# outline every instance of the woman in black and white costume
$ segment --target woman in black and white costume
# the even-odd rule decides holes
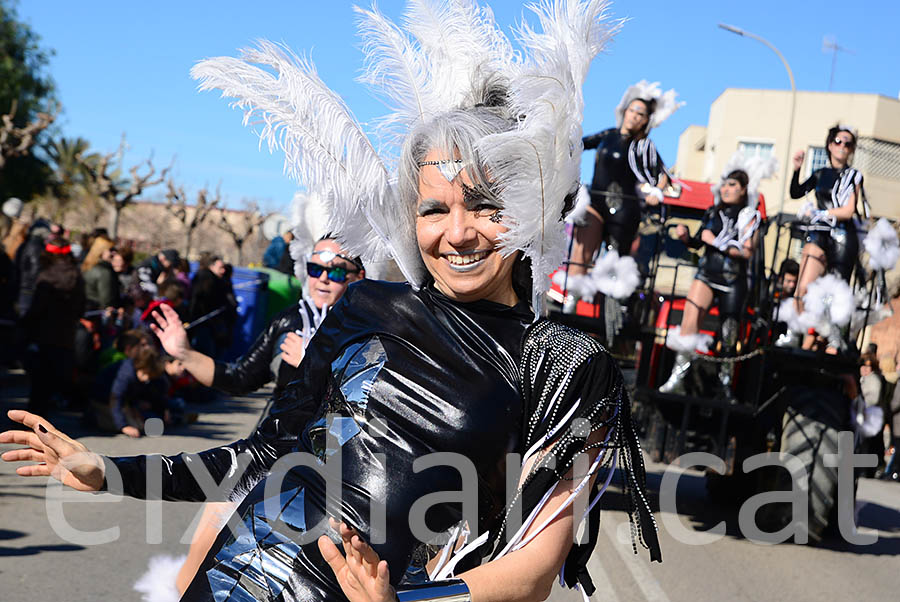
[[[409,284],[363,281],[352,287],[326,318],[307,349],[299,378],[289,385],[264,424],[250,438],[185,458],[99,458],[36,415],[14,410],[9,416],[33,430],[0,433],[0,442],[27,445],[4,454],[4,460],[45,462],[17,469],[24,476],[55,475],[82,491],[109,488],[105,476],[117,468],[125,494],[145,498],[148,465],[162,466],[162,496],[175,501],[208,498],[189,467],[201,462],[216,482],[236,473],[238,458],[249,460],[250,476],[261,479],[239,507],[234,518],[246,529],[222,532],[184,595],[183,601],[294,600],[415,600],[502,601],[545,599],[557,576],[592,593],[586,565],[599,531],[599,497],[616,473],[623,477],[635,536],[661,558],[644,482],[644,467],[622,375],[609,355],[593,338],[546,320],[535,320],[552,271],[566,258],[562,218],[579,176],[583,81],[592,58],[603,49],[612,32],[604,0],[559,0],[533,5],[543,27],[517,29],[522,52],[515,52],[486,10],[466,1],[412,4],[403,30],[374,9],[360,11],[371,80],[396,108],[391,118],[405,135],[396,178],[341,99],[324,85],[311,64],[265,42],[239,59],[213,58],[194,69],[206,88],[220,88],[248,111],[247,122],[265,121],[262,136],[286,152],[288,169],[313,189],[333,185],[328,215],[344,246],[367,261],[393,256]],[[448,452],[471,463],[471,478],[443,463],[424,469],[416,460],[435,452]],[[444,539],[440,554],[431,558],[433,538],[410,522],[427,506],[426,528]],[[459,489],[477,487],[477,500],[467,516],[457,496],[433,495]],[[585,544],[574,544],[571,536],[584,518],[591,517]],[[304,451],[321,464],[280,466]],[[331,457],[341,462],[340,470],[319,474]],[[311,424],[298,420],[311,405],[317,409]],[[327,528],[331,517],[353,527]],[[518,484],[507,498],[506,481]]]
[[[758,187],[761,180],[772,175],[775,170],[775,159],[746,158],[738,151],[725,167],[720,183],[713,187],[715,202],[707,211],[696,234],[690,238],[687,226],[679,225],[675,234],[684,242],[694,248],[704,247],[704,253],[686,299],[681,325],[668,332],[666,341],[668,347],[677,353],[671,376],[658,390],[667,393],[681,392],[684,380],[689,370],[694,353],[707,351],[712,338],[698,331],[703,316],[716,299],[720,318],[720,336],[725,353],[732,353],[736,346],[740,322],[745,306],[748,288],[747,265],[756,248],[761,217],[758,208]],[[731,396],[731,365],[721,363],[719,376],[725,396]]]
[[[858,201],[863,200],[863,217],[869,218],[864,198],[862,174],[850,165],[857,140],[855,129],[839,124],[829,129],[825,142],[828,165],[815,171],[801,184],[799,174],[806,153],[801,149],[792,158],[794,170],[790,188],[791,198],[798,199],[815,190],[815,203],[807,202],[798,213],[806,233],[794,306],[797,316],[803,313],[803,298],[810,284],[827,272],[835,272],[848,284],[859,257],[858,229],[854,218],[859,216]],[[788,331],[779,338],[776,344],[783,346],[796,345],[804,333],[800,331],[792,312],[787,312]],[[802,348],[812,348],[815,338],[811,334],[802,337]],[[837,348],[841,346],[836,329],[828,347]]]
[[[627,88],[616,110],[616,127],[583,138],[585,151],[596,149],[594,173],[589,191],[590,203],[576,224],[568,271],[570,275],[580,275],[588,270],[601,243],[608,250],[616,250],[620,256],[630,255],[633,242],[638,231],[645,205],[656,206],[663,201],[663,190],[669,182],[669,176],[652,140],[648,137],[651,129],[659,125],[684,103],[676,102],[676,94],[673,89],[663,93],[658,82],[651,83],[643,80]]]

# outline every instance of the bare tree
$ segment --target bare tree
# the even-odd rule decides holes
[[[36,137],[53,123],[56,117],[56,113],[38,112],[35,120],[21,127],[15,127],[14,120],[17,109],[17,101],[13,100],[9,113],[0,116],[0,170],[4,167],[7,159],[29,154],[30,150],[36,143]]]
[[[137,199],[146,189],[159,184],[164,181],[171,167],[164,168],[157,177],[151,158],[129,168],[130,178],[122,176],[122,167],[125,142],[124,138],[117,152],[97,156],[85,162],[91,191],[96,195],[107,208],[110,215],[110,223],[109,234],[114,240],[117,236],[120,214],[123,209]],[[140,169],[146,164],[146,172],[141,174]]]
[[[186,257],[190,254],[193,235],[196,229],[209,217],[212,210],[218,207],[221,197],[219,187],[217,187],[214,198],[210,198],[206,188],[200,189],[197,193],[193,211],[187,203],[187,198],[183,187],[176,187],[171,177],[167,182],[168,189],[166,196],[168,203],[166,207],[167,211],[182,223],[184,230],[184,256]]]
[[[230,235],[238,251],[238,265],[243,265],[243,247],[245,243],[260,226],[265,221],[265,216],[260,212],[258,204],[254,201],[246,201],[244,211],[247,217],[242,220],[243,227],[237,227],[227,219],[226,211],[219,211],[219,221],[214,224],[225,232]]]

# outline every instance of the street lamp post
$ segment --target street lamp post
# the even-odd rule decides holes
[[[782,188],[779,209],[779,213],[783,212],[785,201],[785,191],[788,180],[788,168],[791,158],[791,147],[795,113],[796,99],[796,89],[794,77],[791,68],[782,53],[772,44],[763,38],[759,36],[736,27],[729,25],[720,23],[718,26],[723,29],[741,36],[750,38],[759,41],[775,52],[782,62],[788,74],[790,81],[792,94],[786,153],[783,169]]]

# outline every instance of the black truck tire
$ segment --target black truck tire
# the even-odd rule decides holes
[[[809,505],[808,514],[808,532],[810,540],[815,543],[820,543],[836,513],[838,479],[837,467],[825,466],[824,459],[827,454],[836,454],[838,450],[838,435],[845,422],[849,405],[845,397],[834,390],[797,387],[790,391],[791,401],[784,414],[781,441],[781,452],[790,454],[802,460],[808,480]],[[784,468],[778,471],[779,490],[790,490],[790,476]],[[786,525],[790,520],[790,504],[778,505],[779,511],[788,513],[779,522]]]

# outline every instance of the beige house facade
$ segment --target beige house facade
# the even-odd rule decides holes
[[[713,182],[717,180],[732,154],[739,150],[748,154],[776,155],[779,165],[776,177],[761,184],[760,191],[766,196],[769,215],[777,213],[784,198],[783,211],[795,212],[803,202],[789,199],[789,186],[792,173],[791,158],[796,150],[803,149],[806,155],[801,172],[801,181],[814,170],[826,164],[825,141],[828,128],[837,123],[849,125],[858,131],[858,146],[852,164],[863,172],[866,196],[875,215],[900,219],[900,100],[873,94],[864,94],[798,91],[789,149],[788,141],[792,96],[790,91],[728,88],[711,104],[707,125],[690,125],[680,135],[676,162],[673,168],[675,175],[686,179]],[[788,164],[786,177],[783,169]]]

